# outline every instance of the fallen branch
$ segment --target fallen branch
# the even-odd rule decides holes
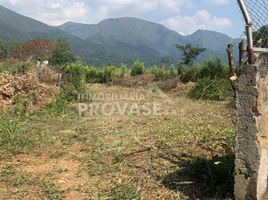
[[[203,100],[202,99],[204,95],[206,90],[213,85],[216,81],[216,78],[214,81],[203,89],[201,96],[199,99],[199,100]]]

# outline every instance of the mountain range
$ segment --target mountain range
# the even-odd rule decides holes
[[[53,27],[28,17],[19,14],[4,7],[0,6],[0,39],[9,42],[14,42],[23,41],[36,38],[46,38],[54,40],[63,38],[69,41],[77,56],[89,63],[97,66],[110,63],[114,64],[118,64],[122,63],[131,64],[134,60],[138,59],[148,64],[159,64],[162,57],[171,57],[174,63],[179,60],[181,56],[179,51],[175,48],[175,44],[189,44],[206,48],[206,52],[199,56],[198,61],[200,62],[210,56],[217,56],[227,61],[226,48],[227,44],[234,39],[222,33],[206,30],[199,30],[190,35],[184,36],[161,25],[140,19],[127,17],[112,19],[107,19],[97,24],[93,25],[69,22],[62,25]],[[238,44],[236,39],[234,43]]]

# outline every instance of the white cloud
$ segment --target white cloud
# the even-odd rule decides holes
[[[226,5],[230,3],[230,0],[210,0],[211,2],[212,3],[216,5]]]
[[[159,22],[178,32],[186,34],[191,33],[198,29],[205,29],[222,30],[227,27],[231,26],[231,21],[227,18],[214,16],[205,10],[199,10],[191,15],[184,15],[189,11],[195,10],[198,3],[193,0],[45,0],[3,0],[3,4],[20,13],[51,25],[58,25],[68,21],[72,21],[86,23],[96,23],[104,19],[112,17],[124,17],[122,16],[136,17],[150,20],[155,22]],[[206,4],[211,6],[211,3],[218,5],[228,4],[229,0],[199,0],[199,4]]]
[[[225,17],[218,17],[211,15],[208,11],[204,10],[199,10],[193,15],[195,16],[185,16],[179,15],[162,21],[163,24],[172,29],[183,34],[187,34],[192,33],[197,30],[200,29],[224,30],[232,25],[232,21]]]

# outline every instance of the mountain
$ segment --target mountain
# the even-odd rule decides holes
[[[108,19],[94,25],[84,24],[69,22],[57,27],[59,29],[69,33],[87,41],[94,42],[98,44],[104,44],[113,48],[123,48],[133,52],[143,53],[148,56],[153,55],[160,57],[170,56],[176,59],[179,59],[179,51],[175,49],[175,44],[189,44],[206,48],[208,50],[200,56],[199,59],[201,61],[205,59],[209,56],[217,56],[222,58],[226,61],[227,60],[226,49],[227,44],[234,39],[222,33],[206,30],[199,30],[192,34],[191,35],[183,36],[161,25],[136,18],[124,17],[122,18],[112,19]]]
[[[94,25],[79,24],[70,22],[58,27],[60,29],[76,36],[87,41],[93,41],[99,44],[105,44],[112,47],[121,47],[129,50],[138,52],[144,54],[163,56],[174,55],[178,53],[175,49],[175,43],[183,43],[183,37],[174,31],[168,29],[162,25],[135,18],[123,17],[125,18],[112,19],[108,19],[103,21],[98,24]]]
[[[129,58],[129,52],[119,49],[116,51],[110,47],[106,45],[97,44],[96,42],[86,41],[68,33],[51,26],[49,26],[36,20],[32,19],[16,13],[0,5],[0,40],[6,41],[10,43],[23,41],[36,38],[46,38],[54,40],[61,39],[65,39],[69,41],[73,48],[76,54],[84,60],[92,64],[100,65],[104,63],[117,63],[121,60],[127,62],[130,61],[124,58]],[[132,60],[134,60],[135,55],[134,54]]]
[[[191,44],[201,46],[208,50],[199,57],[200,62],[208,56],[218,56],[226,60],[227,57],[225,51],[227,43],[233,39],[223,34],[214,31],[200,30],[188,36],[183,36],[169,29],[162,25],[135,18],[126,17],[114,19],[108,19],[93,25],[68,22],[60,26],[54,27],[50,26],[30,18],[21,15],[1,6],[0,7],[0,39],[11,42],[28,40],[35,38],[46,38],[55,40],[61,38],[67,39],[71,44],[76,54],[90,64],[99,65],[111,63],[116,64],[124,63],[128,64],[133,63],[134,60],[139,59],[147,64],[160,63],[161,58],[168,56],[177,61],[180,56],[180,52],[175,48],[175,44]]]

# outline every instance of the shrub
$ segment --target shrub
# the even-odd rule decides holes
[[[116,67],[114,66],[105,66],[103,69],[103,76],[102,83],[108,83],[113,81],[115,77],[116,71]]]
[[[98,71],[95,67],[87,67],[86,70],[86,82],[89,83],[94,83],[99,82]]]
[[[227,67],[222,63],[221,59],[217,58],[209,58],[208,60],[204,61],[203,65],[202,63],[202,69],[201,67],[199,78],[212,78],[210,79],[219,78],[227,78],[228,74],[228,67]]]
[[[176,68],[175,65],[171,65],[169,69],[168,68],[169,77],[172,77],[170,78],[175,77],[176,77],[178,73]]]
[[[183,82],[190,82],[188,81],[195,82],[200,78],[204,78],[217,79],[215,78],[225,79],[228,77],[229,71],[228,67],[227,67],[222,63],[221,59],[217,58],[209,58],[208,60],[204,61],[204,63],[200,66],[196,66],[192,68],[182,64],[179,64],[178,69],[178,74]]]
[[[126,65],[125,64],[121,64],[121,65],[117,71],[118,71],[118,75],[119,77],[123,77],[128,73],[128,69]]]
[[[178,68],[178,74],[180,75],[181,81],[185,83],[188,82],[196,82],[199,76],[200,72],[200,67],[198,66],[196,66],[192,68],[188,68],[184,66],[182,66]]]
[[[198,99],[202,99],[219,100],[225,100],[228,98],[233,96],[233,92],[229,81],[226,79],[217,79],[201,78],[203,79],[198,79],[194,87],[190,93],[191,96]]]
[[[30,64],[22,61],[19,61],[12,65],[9,65],[3,62],[4,63],[0,63],[0,73],[7,73],[14,74],[21,73],[25,73],[31,66]]]
[[[185,76],[188,72],[189,71],[189,67],[183,64],[179,64],[177,69],[177,73],[181,79],[182,80],[183,80]],[[187,82],[186,78],[184,82]]]
[[[63,87],[63,90],[68,100],[71,100],[77,96],[77,94],[84,91],[86,85],[87,67],[88,66],[83,65],[80,61],[76,61],[78,62],[73,63],[62,68],[64,72],[66,75],[66,79],[65,83]]]
[[[71,48],[70,44],[65,40],[58,40],[56,44],[56,47],[52,55],[52,59],[51,57],[50,62],[51,63],[55,65],[64,65],[75,62],[76,60],[75,56],[72,49]]]
[[[174,65],[170,65],[172,66],[169,68],[167,68],[163,66],[160,67],[156,65],[153,65],[148,71],[148,73],[152,75],[154,81],[165,81],[169,79],[173,78],[177,76],[177,71]]]
[[[153,76],[153,78],[155,81],[166,80],[166,79],[168,75],[167,69],[166,71],[165,69],[161,67],[161,68],[155,65],[150,69],[149,73],[150,72]]]
[[[134,76],[141,75],[145,73],[145,68],[144,63],[143,63],[138,60],[134,62],[131,72],[131,75]]]

